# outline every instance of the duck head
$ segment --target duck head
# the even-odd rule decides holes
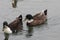
[[[31,14],[27,14],[25,20],[24,21],[28,20],[26,21],[29,23],[33,21],[33,16]]]
[[[4,21],[3,23],[3,27],[4,29],[7,25],[8,27],[8,25],[7,21]]]
[[[26,17],[26,19],[30,20],[34,18],[33,17],[31,14],[27,14]]]

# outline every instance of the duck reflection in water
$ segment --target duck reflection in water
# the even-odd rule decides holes
[[[28,30],[26,36],[27,37],[29,37],[33,35],[33,27],[29,26],[27,26]]]
[[[29,25],[29,22],[27,22],[27,27],[28,29],[26,37],[31,37],[33,34],[33,26]]]

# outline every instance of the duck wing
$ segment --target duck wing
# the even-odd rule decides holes
[[[29,23],[29,25],[30,27],[39,25],[45,22],[42,20],[34,20],[33,22]]]

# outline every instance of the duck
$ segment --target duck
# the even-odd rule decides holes
[[[12,31],[12,33],[18,33],[19,31],[22,32],[23,29],[22,15],[19,15],[18,17],[17,16],[15,20],[14,20],[8,24],[8,22],[7,21],[3,22],[3,26],[5,24],[5,26],[3,28],[5,33],[6,31],[9,32],[10,31],[11,32]],[[10,30],[10,29],[12,29]],[[7,25],[8,24],[8,25]]]
[[[12,32],[12,31],[8,25],[7,21],[4,21],[3,24],[3,30],[2,31],[7,34],[11,34]]]
[[[18,32],[23,30],[23,24],[22,19],[22,15],[19,15],[15,20],[8,24],[11,29],[13,33],[18,33]]]
[[[29,27],[34,26],[40,25],[46,22],[47,18],[47,9],[43,10],[42,11],[38,13],[33,16],[31,14],[27,14],[24,21],[26,21],[27,26],[31,26]]]
[[[3,23],[3,27],[2,31],[4,32],[4,38],[5,36],[4,40],[8,40],[9,39],[9,35],[12,34],[12,31],[8,25],[7,21],[4,21]]]
[[[17,7],[17,0],[12,0],[12,7],[15,8]]]

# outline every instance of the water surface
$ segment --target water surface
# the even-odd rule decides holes
[[[30,14],[35,15],[35,14],[40,12],[40,11],[44,9],[48,9],[48,17],[47,15],[48,20],[47,23],[44,24],[36,28],[34,28],[34,32],[32,37],[28,38],[26,36],[26,32],[24,31],[23,34],[24,35],[11,35],[9,38],[9,40],[59,40],[60,38],[60,7],[59,3],[60,5],[60,0],[18,0],[17,7],[18,8],[12,8],[11,1],[12,0],[0,0],[0,40],[3,40],[4,38],[4,36],[2,30],[2,25],[3,21],[7,21],[9,23],[15,19],[15,18],[21,14],[23,15],[23,17],[24,19],[26,14]],[[27,28],[24,22],[24,30],[26,30],[27,30]]]

